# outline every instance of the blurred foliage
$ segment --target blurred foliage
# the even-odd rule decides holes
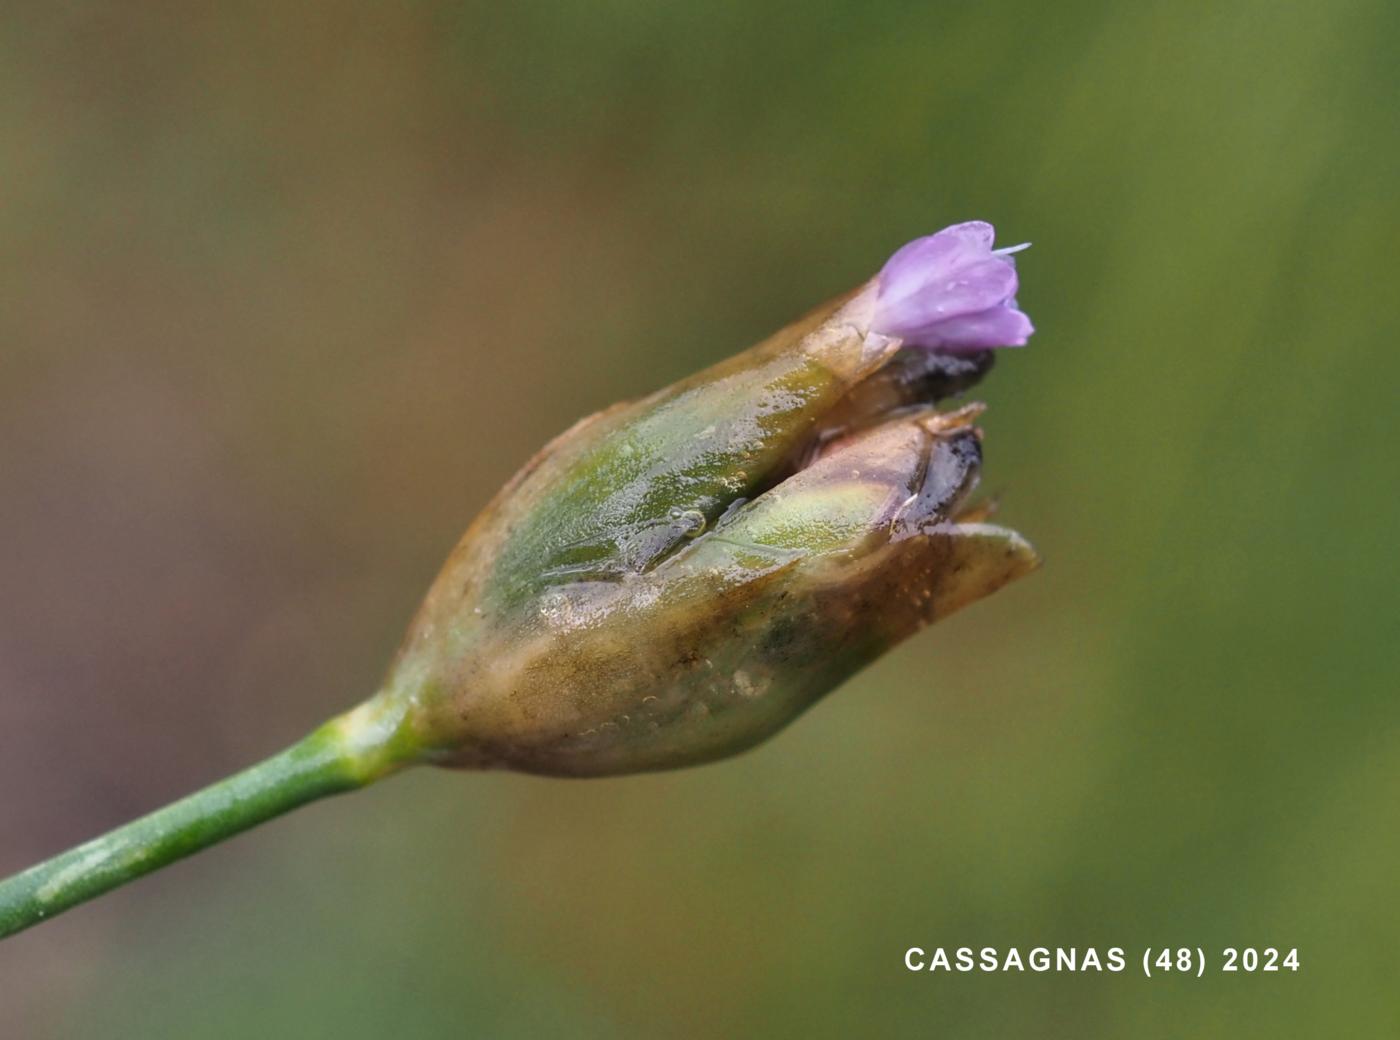
[[[1395,1035],[1400,731],[1395,623],[1396,435],[1400,12],[1380,2],[1137,2],[571,4],[18,4],[0,30],[0,860],[6,872],[263,755],[372,689],[416,600],[462,526],[534,447],[582,414],[723,357],[868,274],[903,240],[959,219],[992,219],[1005,241],[1028,240],[1021,301],[1041,330],[988,383],[988,485],[1048,559],[1044,572],[912,641],[761,750],[729,763],[672,775],[582,783],[423,772],[283,821],[0,947],[5,1034],[24,1037],[925,1035],[1148,1036]],[[908,975],[900,960],[908,945],[1297,945],[1299,975],[1144,980],[1139,976]]]

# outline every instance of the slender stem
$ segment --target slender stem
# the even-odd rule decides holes
[[[346,740],[343,720],[333,720],[289,748],[260,763],[159,810],[39,864],[0,883],[0,938],[11,935],[87,900],[315,799],[359,788],[395,767],[382,755],[370,757],[358,741]]]

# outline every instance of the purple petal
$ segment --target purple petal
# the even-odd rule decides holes
[[[988,254],[992,249],[995,233],[992,225],[984,221],[970,221],[949,226],[929,237],[944,243],[957,250],[961,259],[975,260]]]
[[[951,351],[984,349],[999,347],[1023,346],[1034,331],[1034,327],[1026,314],[1010,306],[1001,306],[977,313],[949,318],[912,333],[908,339],[909,344]]]
[[[1003,304],[1016,295],[1016,270],[1010,261],[992,257],[947,272],[918,291],[903,298],[881,296],[882,306],[888,308],[890,321],[905,328],[919,326],[964,314],[972,314]]]
[[[893,254],[880,273],[882,292],[897,298],[909,295],[930,279],[941,277],[942,272],[950,272],[959,266],[989,257],[994,239],[994,228],[989,224],[979,220],[951,226],[931,235],[912,240]]]
[[[1033,330],[1028,318],[1016,308],[1015,298],[1019,285],[1014,262],[1009,255],[993,252],[994,228],[986,222],[972,221],[951,226],[932,235],[913,240],[894,253],[880,272],[871,330],[935,349],[969,350],[995,346],[1022,345]]]
[[[990,256],[963,266],[928,272],[932,277],[902,294],[881,286],[878,321],[882,332],[897,335],[949,318],[980,312],[1004,303],[1015,295],[1018,285],[1016,270],[1008,260]]]

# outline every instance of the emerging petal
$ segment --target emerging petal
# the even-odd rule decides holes
[[[986,222],[974,221],[951,226],[933,235],[915,239],[899,249],[888,260],[881,273],[881,294],[896,298],[904,298],[918,292],[923,285],[940,271],[951,273],[962,265],[989,257],[994,239],[994,228]]]
[[[1011,306],[1002,306],[975,314],[956,317],[939,322],[919,331],[917,337],[921,344],[935,349],[952,350],[971,350],[1025,345],[1034,328],[1027,315]]]
[[[935,322],[950,318],[974,314],[999,306],[1015,296],[1018,286],[1016,271],[1010,261],[997,257],[989,257],[961,265],[945,272],[943,277],[923,285],[902,299],[882,293],[880,302],[885,320],[879,332],[907,337]]]
[[[891,257],[879,275],[877,303],[872,326],[874,332],[900,338],[910,345],[948,351],[973,350],[1024,344],[1033,330],[1028,318],[1014,306],[1019,281],[1008,251],[993,251],[994,229],[986,222],[974,221],[956,225],[906,244]]]

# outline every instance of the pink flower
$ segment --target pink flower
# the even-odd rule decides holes
[[[994,228],[986,222],[972,221],[951,226],[931,235],[913,240],[894,253],[880,272],[872,331],[904,340],[909,345],[953,352],[1024,345],[1034,329],[1028,317],[1016,307],[1017,275],[1011,254],[1027,247],[1030,243],[993,250]]]

